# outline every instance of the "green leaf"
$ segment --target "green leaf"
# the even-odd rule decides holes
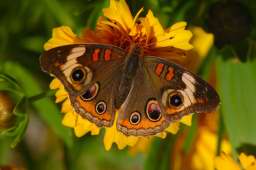
[[[61,123],[61,115],[59,110],[57,106],[53,101],[48,98],[43,98],[45,99],[38,100],[32,103],[33,107],[39,112],[37,112],[40,116],[53,130],[68,146],[71,146],[72,142],[72,138],[70,137],[71,133],[69,129],[64,127]],[[30,96],[34,96],[42,93],[42,89],[35,75],[34,75],[22,66],[14,62],[9,61],[5,63],[3,68],[4,72],[8,73],[12,73],[12,75],[18,82],[24,91],[24,94],[29,97]]]
[[[34,36],[32,37],[27,37],[21,40],[21,46],[28,50],[35,52],[41,52],[43,48],[43,46],[45,39],[44,41],[43,37],[37,36],[38,37]]]
[[[6,74],[0,73],[0,91],[4,91],[13,92],[17,94],[22,95],[22,90],[20,86],[18,84],[16,80],[12,77]]]
[[[197,119],[198,118],[194,115],[192,119],[192,123],[191,128],[190,126],[188,132],[185,142],[184,140],[183,149],[186,154],[187,153],[189,152],[192,147],[194,141],[197,134],[198,126]]]
[[[44,0],[45,3],[47,7],[46,10],[50,10],[48,11],[62,24],[67,25],[74,28],[75,24],[73,20],[72,15],[70,15],[70,12],[68,12],[63,4],[56,0]]]
[[[29,120],[28,113],[28,101],[24,96],[19,102],[14,109],[13,113],[16,115],[16,126],[13,130],[14,134],[14,138],[11,144],[11,147],[14,148],[22,139],[23,135],[24,135],[28,125]]]
[[[91,28],[95,28],[97,21],[100,15],[101,17],[102,13],[102,9],[107,6],[108,2],[108,1],[105,0],[102,2],[97,3],[97,5],[94,5],[94,8],[90,14],[87,20],[86,26]]]
[[[144,170],[163,170],[170,169],[171,158],[172,148],[175,140],[175,136],[173,135],[168,135],[168,136],[165,140],[157,138],[152,141],[151,147],[147,158],[145,162]]]
[[[255,102],[256,86],[256,62],[241,63],[237,63],[230,61],[224,61],[219,59],[217,63],[217,70],[218,86],[221,98],[221,105],[223,113],[224,123],[228,133],[231,142],[235,148],[239,147],[242,143],[256,144],[256,132],[255,134],[256,124],[255,122],[256,118],[256,106]]]
[[[8,162],[8,160],[11,154],[9,146],[9,140],[5,138],[0,136],[0,165],[6,165]]]

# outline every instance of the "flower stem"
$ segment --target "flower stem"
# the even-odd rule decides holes
[[[224,132],[224,125],[222,111],[220,110],[219,118],[218,135],[217,144],[216,155],[220,155],[221,151],[221,143],[223,138]]]
[[[42,99],[47,97],[51,97],[54,96],[55,92],[56,91],[48,90],[50,91],[43,92],[39,94],[32,96],[28,98],[29,101],[34,102]]]

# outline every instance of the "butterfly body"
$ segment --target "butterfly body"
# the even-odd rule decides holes
[[[120,82],[117,89],[118,89],[116,94],[115,97],[115,107],[119,109],[127,97],[131,88],[132,84],[132,82],[137,73],[138,68],[140,65],[141,64],[139,60],[140,55],[141,51],[139,47],[135,46],[132,46],[129,52],[126,57],[125,62],[121,71],[121,75]]]
[[[175,121],[177,121],[187,114],[194,113],[210,112],[218,107],[219,101],[219,97],[215,90],[207,83],[199,77],[180,66],[174,63],[155,56],[144,56],[143,49],[136,45],[132,45],[128,52],[115,46],[100,44],[75,44],[58,47],[44,52],[41,58],[41,65],[43,70],[57,77],[62,83],[66,89],[75,111],[83,117],[99,126],[109,127],[113,125],[116,112],[118,112],[117,125],[118,130],[127,135],[144,136],[157,134],[162,131]]]

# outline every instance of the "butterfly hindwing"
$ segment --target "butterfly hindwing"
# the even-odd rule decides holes
[[[99,126],[111,126],[113,122],[115,111],[113,103],[113,88],[117,82],[125,55],[124,51],[116,47],[108,45],[88,44],[74,44],[54,48],[44,52],[41,58],[41,65],[42,69],[58,78],[63,84],[69,95],[72,104],[76,112]]]
[[[143,136],[144,135],[152,135],[161,131],[165,129],[168,124],[165,118],[165,115],[161,114],[158,111],[162,110],[164,106],[157,104],[160,99],[160,95],[151,82],[148,76],[143,68],[139,68],[136,75],[131,89],[127,98],[121,107],[118,111],[118,118],[117,127],[119,130],[127,135]]]

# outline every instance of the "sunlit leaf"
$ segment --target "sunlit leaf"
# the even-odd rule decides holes
[[[221,106],[222,108],[224,121],[230,140],[235,148],[239,147],[241,144],[245,143],[256,144],[256,137],[255,133],[256,125],[255,121],[256,119],[256,106],[255,102],[256,88],[256,62],[241,63],[229,61],[224,61],[220,59],[217,64],[217,74],[218,78],[219,90],[221,98]]]

